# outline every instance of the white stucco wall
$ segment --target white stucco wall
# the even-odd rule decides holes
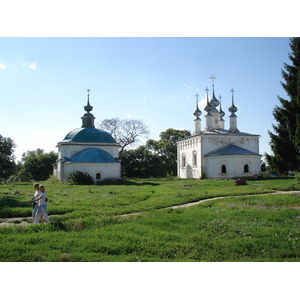
[[[259,175],[260,173],[260,155],[223,155],[225,156],[220,155],[221,156],[216,156],[206,157],[206,174],[208,178],[229,178],[250,176]],[[244,165],[248,165],[249,169],[245,174],[244,170]],[[222,173],[222,165],[226,166],[226,173]]]
[[[71,173],[78,171],[81,172],[85,173],[85,172],[92,176],[95,181],[96,181],[96,174],[99,173],[101,174],[101,179],[99,180],[103,180],[111,178],[117,179],[121,178],[121,172],[120,163],[68,163],[68,162],[63,165],[64,169],[64,178],[61,180],[68,180]]]

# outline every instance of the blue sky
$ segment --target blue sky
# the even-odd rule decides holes
[[[280,83],[282,80],[281,73],[284,63],[290,63],[288,56],[290,50],[288,37],[242,37],[156,37],[119,37],[56,37],[1,37],[0,70],[0,134],[13,139],[17,145],[15,153],[19,160],[22,153],[39,148],[49,151],[56,151],[56,145],[70,131],[81,126],[81,117],[84,113],[83,107],[87,100],[87,89],[91,90],[90,99],[96,124],[106,118],[131,118],[143,120],[150,130],[149,138],[158,139],[159,133],[169,128],[194,130],[195,93],[200,94],[199,100],[204,99],[206,86],[212,91],[210,76],[215,74],[215,93],[222,96],[222,108],[225,112],[225,129],[229,127],[229,115],[228,108],[231,104],[231,87],[235,90],[234,94],[238,117],[237,122],[239,131],[260,134],[260,153],[270,152],[268,130],[272,130],[272,125],[275,121],[271,113],[275,106],[279,104],[277,96],[286,97]],[[206,127],[203,108],[204,102],[200,102],[202,113],[202,128]]]

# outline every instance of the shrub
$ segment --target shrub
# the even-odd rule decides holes
[[[62,182],[60,181],[59,180],[55,175],[52,175],[48,178],[47,183],[50,184],[58,184]]]
[[[300,183],[300,172],[296,172],[295,174],[295,178],[297,183]]]
[[[93,178],[89,174],[85,172],[85,173],[78,171],[77,171],[70,174],[70,178],[69,180],[71,184],[82,185],[90,185],[94,184],[94,182]]]

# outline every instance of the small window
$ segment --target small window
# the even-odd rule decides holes
[[[101,173],[96,173],[96,180],[101,180]]]
[[[197,166],[197,153],[195,150],[193,153],[193,166]]]
[[[246,164],[244,166],[244,173],[248,173],[249,171],[249,166],[250,165]]]
[[[222,165],[221,169],[221,173],[226,173],[226,166],[224,165]]]
[[[186,166],[186,156],[184,153],[182,156],[182,167],[185,168]]]

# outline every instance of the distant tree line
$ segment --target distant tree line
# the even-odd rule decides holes
[[[0,183],[3,182],[5,183],[9,181],[33,181],[31,180],[40,181],[47,180],[51,176],[53,172],[53,165],[56,161],[58,157],[57,153],[53,152],[45,153],[45,151],[39,148],[34,151],[28,151],[22,154],[22,158],[20,162],[16,163],[14,153],[15,144],[11,138],[5,138],[0,135]]]
[[[124,150],[121,161],[122,165],[122,176],[131,178],[134,177],[140,178],[155,177],[177,176],[177,140],[191,135],[190,131],[184,130],[178,130],[170,128],[161,133],[158,141],[151,139],[147,141],[145,145],[132,150]]]

